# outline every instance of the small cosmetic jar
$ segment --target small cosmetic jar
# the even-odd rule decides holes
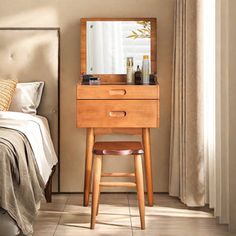
[[[96,77],[92,77],[90,78],[89,79],[89,84],[92,85],[100,85],[100,78]]]

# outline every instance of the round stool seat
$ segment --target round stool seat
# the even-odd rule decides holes
[[[93,153],[96,155],[137,155],[144,154],[144,151],[141,142],[129,141],[123,142],[125,141],[112,141],[110,142],[96,142],[94,145],[93,149]]]

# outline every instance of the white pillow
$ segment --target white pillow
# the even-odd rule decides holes
[[[40,82],[20,83],[17,84],[14,96],[13,96],[10,108],[9,111],[22,112],[31,114],[35,114],[37,113],[37,109],[40,103],[43,91],[44,83],[45,82],[41,81]]]

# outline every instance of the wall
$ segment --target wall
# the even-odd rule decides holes
[[[171,71],[173,27],[174,0],[101,0],[36,0],[13,0],[9,1],[5,0],[0,0],[0,27],[60,27],[61,31],[61,138],[60,142],[61,148],[61,191],[68,192],[83,191],[83,180],[85,140],[85,130],[75,128],[75,90],[79,75],[79,67],[80,63],[79,56],[80,45],[79,22],[81,17],[157,17],[158,23],[158,70],[159,80],[161,87],[161,129],[151,131],[154,180],[154,191],[168,192],[168,164],[169,152],[171,85]],[[125,159],[119,165],[126,169],[129,169],[130,163]]]
[[[235,23],[236,19],[236,0],[216,0],[219,7],[217,22],[218,24],[217,29],[219,34],[217,40],[218,47],[217,50],[217,74],[219,77],[219,82],[218,91],[221,96],[219,97],[217,102],[220,103],[221,108],[220,109],[217,118],[220,122],[220,127],[221,131],[216,138],[221,139],[220,147],[219,147],[221,162],[218,169],[221,180],[220,187],[220,195],[218,192],[218,202],[219,208],[216,214],[219,215],[219,222],[225,224],[229,224],[229,231],[236,233],[236,187],[236,160],[235,156],[236,150],[236,122],[235,124],[236,116],[235,104],[236,98],[236,83],[235,76],[236,70],[235,66],[236,56],[236,49],[235,45],[236,35]]]
[[[236,18],[236,0],[230,0],[228,5],[229,9],[229,15],[228,22],[229,24],[228,29],[229,35],[228,33],[229,56],[228,61],[229,81],[228,85],[229,91],[228,97],[229,105],[229,227],[231,232],[236,232],[236,157],[235,159],[236,153],[236,113],[235,107],[236,95],[236,81],[235,77],[236,73],[236,69],[235,65],[236,59],[236,49],[235,45],[236,37],[236,30],[235,26]]]
[[[216,109],[216,174],[216,182],[219,183],[216,187],[216,200],[215,215],[219,217],[219,223],[224,224],[229,224],[229,176],[228,172],[229,164],[228,146],[229,140],[228,134],[229,130],[228,118],[229,114],[228,93],[228,0],[220,1],[222,0],[217,0],[216,19],[216,33],[217,37],[216,46]]]

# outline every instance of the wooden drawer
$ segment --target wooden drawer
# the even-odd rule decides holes
[[[99,86],[93,85],[77,85],[77,99],[159,99],[159,85],[97,85]]]
[[[115,127],[124,128],[128,127],[130,128],[155,127],[159,127],[159,100],[77,100],[77,127],[99,127],[104,128]]]

